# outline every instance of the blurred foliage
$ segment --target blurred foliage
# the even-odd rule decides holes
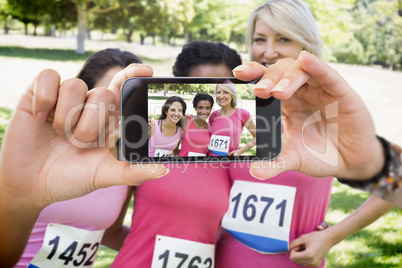
[[[12,110],[12,109],[5,107],[0,107],[0,149],[5,131],[5,130],[11,117],[13,111]]]
[[[154,93],[163,91],[167,93],[186,94],[206,93],[215,96],[215,84],[149,84],[149,90]],[[238,98],[241,99],[250,100],[255,99],[255,95],[252,91],[252,85],[248,84],[236,84],[236,88],[238,93]]]
[[[56,31],[62,31],[78,28],[78,14],[84,14],[83,20],[86,24],[88,38],[91,30],[97,29],[106,32],[119,33],[128,42],[132,42],[134,37],[139,38],[140,43],[144,44],[146,38],[151,37],[154,45],[157,37],[164,43],[175,45],[177,40],[182,40],[186,43],[195,40],[204,40],[228,43],[243,51],[246,50],[244,36],[247,19],[252,10],[266,1],[262,0],[117,0],[110,1],[102,0],[32,0],[28,1],[16,0],[0,0],[0,23],[3,27],[5,33],[17,27],[16,20],[22,22],[28,35],[27,25],[33,23],[35,31],[39,25],[44,28],[47,35],[54,35]],[[326,48],[323,60],[353,64],[377,64],[389,69],[402,69],[402,0],[305,0],[315,17]]]

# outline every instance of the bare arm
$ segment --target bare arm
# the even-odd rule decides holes
[[[320,265],[323,260],[329,252],[331,248],[354,233],[366,227],[374,222],[394,206],[393,205],[375,196],[372,196],[355,211],[340,222],[322,231],[318,231],[302,235],[298,238],[290,242],[289,247],[291,260],[303,266],[312,266],[316,267]]]
[[[125,239],[130,232],[130,227],[125,225],[124,226],[124,221],[134,188],[132,187],[128,187],[126,200],[123,205],[120,213],[114,224],[107,229],[104,234],[102,240],[102,244],[108,247],[118,251],[123,245]]]
[[[254,122],[250,116],[245,125],[245,126],[250,133],[253,137],[253,139],[245,145],[239,149],[233,151],[228,154],[231,155],[241,155],[248,150],[255,146],[256,142],[256,127]]]

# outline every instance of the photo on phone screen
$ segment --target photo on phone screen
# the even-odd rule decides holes
[[[281,118],[281,101],[272,98],[268,99],[256,98],[252,90],[254,82],[245,82],[232,78],[157,78],[130,78],[122,85],[121,136],[120,148],[124,160],[134,163],[161,162],[224,162],[270,160],[274,159],[280,154],[282,129]]]

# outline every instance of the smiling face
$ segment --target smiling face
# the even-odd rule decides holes
[[[195,110],[197,114],[197,117],[205,121],[209,118],[210,115],[212,110],[212,106],[210,101],[206,100],[200,100],[197,104]]]
[[[216,90],[216,100],[218,104],[222,107],[226,107],[227,106],[231,107],[232,95],[228,92],[224,90],[218,86]]]
[[[255,30],[253,35],[252,54],[253,59],[263,65],[267,67],[277,62],[278,60],[289,57],[297,60],[299,53],[303,50],[303,46],[299,43],[292,40],[274,31],[268,26],[260,19],[258,19],[255,24]]]
[[[166,119],[176,124],[177,123],[178,123],[181,118],[183,114],[183,108],[181,103],[179,102],[173,102],[167,111],[166,115],[167,115]]]

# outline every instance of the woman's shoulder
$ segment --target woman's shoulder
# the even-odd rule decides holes
[[[250,112],[242,108],[237,108],[236,112],[234,113],[237,114],[241,117],[244,118],[242,117],[247,117],[247,118],[251,115]]]

